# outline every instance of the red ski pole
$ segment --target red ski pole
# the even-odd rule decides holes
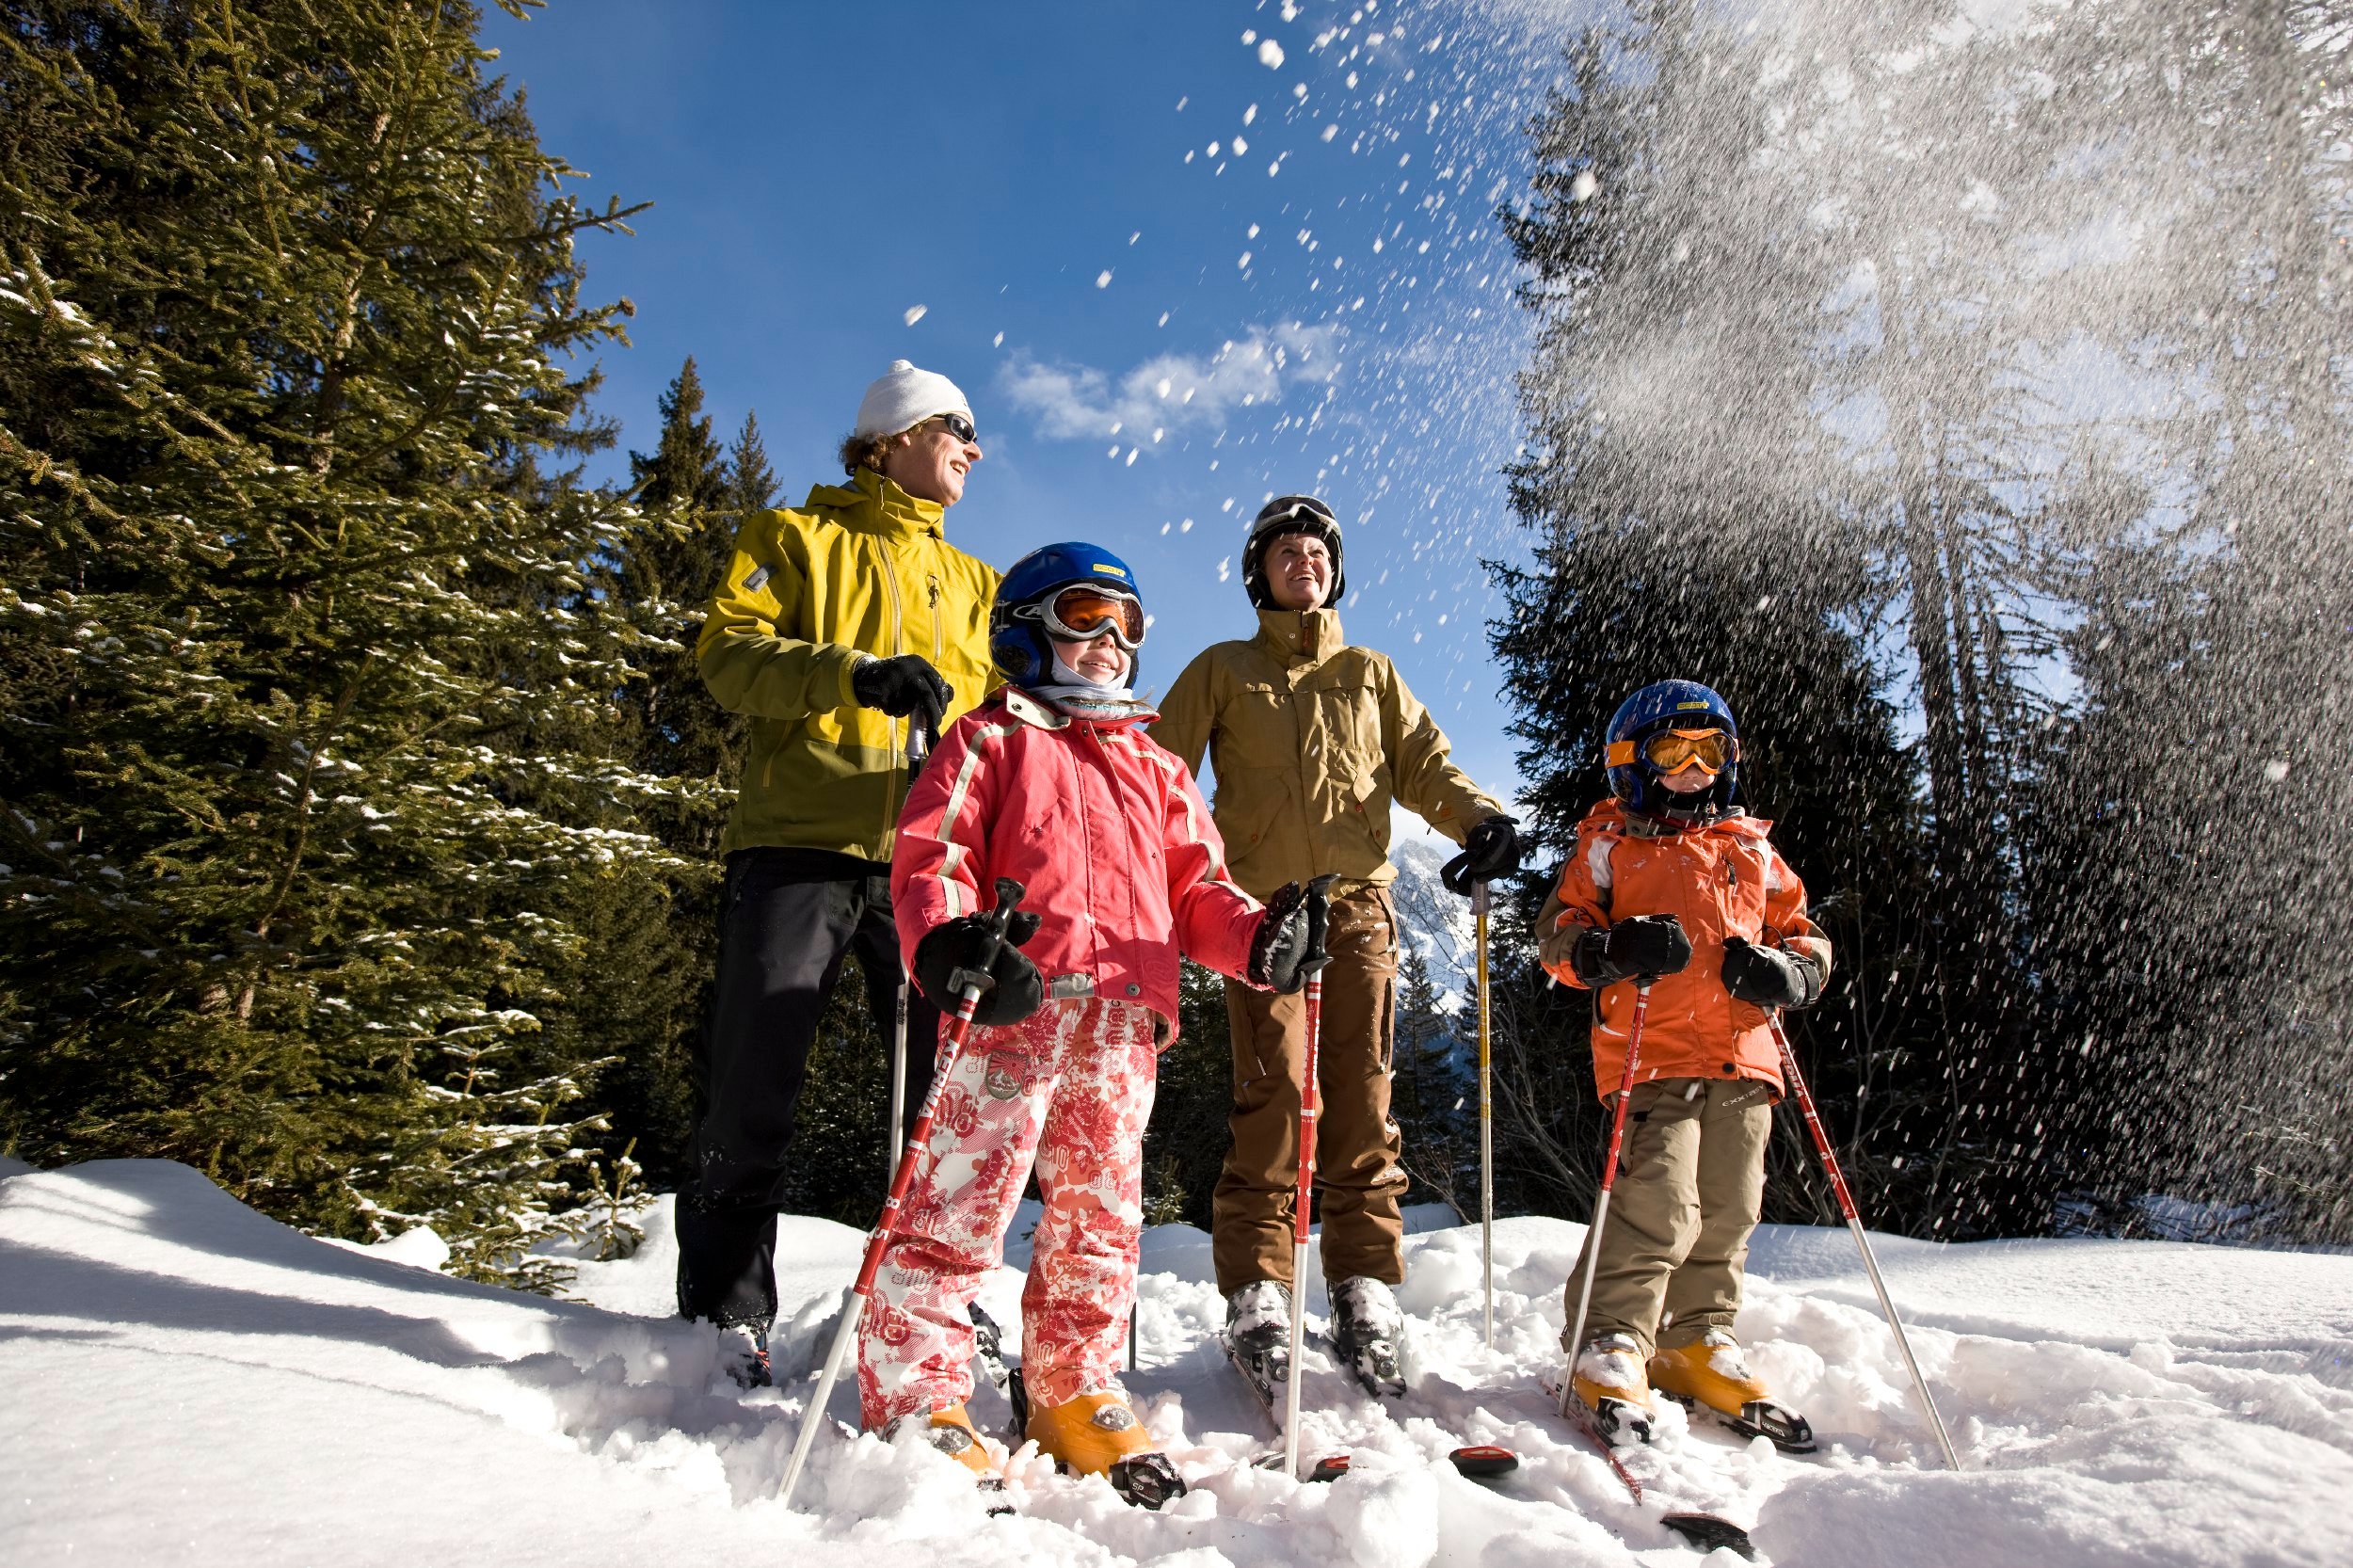
[[[998,878],[995,884],[998,902],[989,918],[991,936],[978,969],[957,969],[951,978],[959,999],[949,1024],[948,1048],[904,1146],[885,1206],[869,1239],[858,1275],[845,1296],[838,1327],[804,1419],[779,1493],[779,1502],[788,1507],[872,1290],[899,1214],[930,1136],[940,1096],[965,1047],[980,998],[992,984],[988,973],[1005,938],[1006,929],[1026,889],[1011,878]]]
[[[1310,975],[1305,985],[1305,1046],[1296,1188],[1294,1201],[1294,1251],[1290,1315],[1290,1362],[1287,1381],[1285,1428],[1287,1474],[1298,1479],[1301,1450],[1300,1410],[1302,1366],[1299,1352],[1305,1327],[1305,1273],[1310,1245],[1310,1212],[1320,1096],[1318,1084],[1321,1001],[1321,972]]]
[[[1801,1110],[1838,1205],[1862,1255],[1865,1269],[1948,1466],[1957,1472],[1961,1468],[1957,1453],[1931,1396],[1877,1264],[1855,1203],[1778,1016],[1769,1014],[1769,1021],[1778,1047],[1784,1072],[1799,1101]]]
[[[1577,1362],[1582,1350],[1582,1337],[1598,1262],[1598,1247],[1610,1201],[1622,1146],[1623,1135],[1654,976],[1637,977],[1637,997],[1594,1218],[1586,1241],[1587,1267],[1568,1349],[1570,1366],[1561,1386],[1561,1414],[1568,1418],[1577,1401],[1575,1387]]]

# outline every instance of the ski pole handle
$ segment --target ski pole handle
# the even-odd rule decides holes
[[[1010,923],[1026,890],[1020,881],[1001,876],[993,883],[998,902],[985,920],[988,936],[976,968],[959,967],[950,974],[950,986],[957,993],[957,1006],[952,1017],[958,1028],[956,1043],[961,1045],[961,1032],[970,1024],[980,998],[996,984],[990,972],[1005,942]]]

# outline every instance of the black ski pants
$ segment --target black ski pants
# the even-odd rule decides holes
[[[774,1257],[777,1213],[788,1190],[794,1112],[819,1021],[840,978],[845,953],[855,949],[867,980],[870,1006],[886,1050],[892,1037],[900,961],[885,865],[826,851],[756,846],[728,855],[719,920],[721,942],[712,1001],[701,1042],[701,1106],[696,1139],[696,1174],[677,1201],[679,1307],[683,1318],[766,1326],[776,1313]],[[937,1013],[909,986],[905,1115],[910,1126],[930,1086],[938,1034]],[[878,1168],[875,1179],[878,1205],[887,1175]]]

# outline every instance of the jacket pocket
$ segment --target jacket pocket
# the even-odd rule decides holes
[[[1364,847],[1377,860],[1385,860],[1390,843],[1390,807],[1393,796],[1389,770],[1385,762],[1358,774],[1346,787],[1342,798],[1342,820],[1361,836]]]
[[[1237,770],[1230,776],[1221,772],[1211,815],[1231,860],[1245,858],[1273,832],[1289,800],[1289,792],[1283,776],[1271,770]]]

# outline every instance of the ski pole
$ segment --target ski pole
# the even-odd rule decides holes
[[[1783,1069],[1797,1096],[1803,1117],[1837,1202],[1863,1257],[1865,1269],[1948,1466],[1958,1473],[1962,1467],[1930,1393],[1876,1261],[1855,1203],[1777,1014],[1769,1014],[1769,1021],[1781,1054]]]
[[[908,976],[903,959],[897,975],[889,1096],[889,1139],[887,1147],[894,1152],[901,1147],[904,1128],[905,1087],[908,1069],[906,1058],[910,1000]],[[906,752],[909,790],[929,751],[928,727],[920,712],[910,718]]]
[[[1583,1347],[1583,1334],[1598,1263],[1598,1250],[1617,1171],[1626,1116],[1654,976],[1637,977],[1637,997],[1594,1219],[1586,1240],[1586,1271],[1569,1345],[1570,1368],[1562,1384],[1560,1412],[1568,1418],[1575,1400],[1576,1367]]]
[[[1490,1352],[1494,1348],[1493,1153],[1490,1037],[1489,944],[1490,885],[1484,880],[1473,884],[1471,904],[1475,918],[1478,999],[1478,1059],[1480,1101],[1481,1201],[1484,1343]]]
[[[886,1203],[866,1245],[860,1272],[844,1297],[840,1318],[809,1405],[807,1409],[779,1494],[779,1502],[788,1507],[843,1362],[872,1288],[903,1203],[912,1186],[918,1164],[928,1143],[941,1095],[965,1047],[980,998],[994,984],[988,973],[1003,945],[1008,925],[1026,889],[1011,878],[998,878],[995,884],[998,902],[988,920],[990,939],[984,946],[978,969],[958,968],[950,978],[959,999],[948,1028],[948,1047],[902,1151]]]
[[[1299,1479],[1301,1452],[1300,1391],[1303,1366],[1300,1352],[1304,1340],[1305,1280],[1310,1240],[1310,1210],[1314,1173],[1314,1156],[1320,1096],[1318,1085],[1322,978],[1319,972],[1310,975],[1305,985],[1305,1044],[1294,1221],[1294,1248],[1289,1335],[1290,1353],[1286,1394],[1285,1435],[1287,1474]]]

